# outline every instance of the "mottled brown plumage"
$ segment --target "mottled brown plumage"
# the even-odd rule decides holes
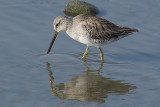
[[[119,39],[133,33],[134,32],[138,32],[138,30],[136,29],[125,27],[120,26],[116,25],[113,23],[105,19],[97,17],[90,15],[80,15],[76,17],[83,19],[81,21],[87,22],[82,26],[88,31],[88,32],[91,38],[94,39],[100,39],[98,40],[102,39],[101,40],[107,39],[107,40],[115,38],[113,39]]]

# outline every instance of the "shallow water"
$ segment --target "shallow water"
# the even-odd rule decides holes
[[[140,32],[134,34],[106,46],[102,47],[104,54],[104,62],[102,65],[101,63],[98,49],[91,47],[89,50],[89,54],[86,59],[86,61],[81,60],[81,58],[85,49],[85,45],[79,43],[69,38],[65,32],[60,32],[50,54],[46,55],[47,50],[53,34],[52,22],[55,17],[63,14],[63,9],[69,0],[62,1],[56,0],[35,0],[37,1],[29,0],[25,1],[17,0],[12,1],[10,0],[0,0],[0,50],[1,48],[0,57],[0,105],[7,107],[33,107],[37,106],[42,107],[51,107],[55,106],[62,107],[73,107],[77,106],[84,107],[107,107],[105,106],[114,107],[159,107],[160,105],[159,93],[160,87],[159,79],[160,71],[160,48],[159,44],[160,36],[159,37],[160,32],[159,28],[160,24],[159,18],[160,2],[159,0],[147,0],[143,1],[135,0],[98,0],[85,0],[88,2],[97,6],[101,12],[98,16],[108,19],[116,24],[135,28],[139,29]]]

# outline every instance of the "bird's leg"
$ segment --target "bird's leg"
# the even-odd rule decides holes
[[[88,46],[87,46],[82,58],[83,59],[85,59],[86,55],[87,57],[88,51]]]
[[[102,48],[99,48],[101,59],[101,63],[103,63],[103,53],[101,49]]]

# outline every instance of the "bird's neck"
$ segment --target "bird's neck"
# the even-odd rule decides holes
[[[73,19],[71,18],[67,18],[66,25],[66,31],[70,29],[72,25]]]

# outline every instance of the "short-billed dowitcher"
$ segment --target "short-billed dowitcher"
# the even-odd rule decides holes
[[[94,46],[98,48],[99,48],[101,59],[102,62],[103,60],[103,54],[101,48],[101,46],[112,42],[120,39],[134,32],[139,32],[137,31],[139,30],[126,27],[124,27],[116,25],[109,21],[105,19],[90,15],[80,14],[82,15],[78,15],[73,18],[70,18],[66,16],[58,16],[58,17],[54,19],[53,25],[55,32],[55,33],[50,44],[50,46],[47,52],[47,54],[49,53],[56,38],[56,37],[60,31],[66,31],[66,32],[70,37],[79,42],[87,45],[86,50],[83,55],[82,59],[86,59],[85,58],[88,53],[88,47],[90,46]]]

